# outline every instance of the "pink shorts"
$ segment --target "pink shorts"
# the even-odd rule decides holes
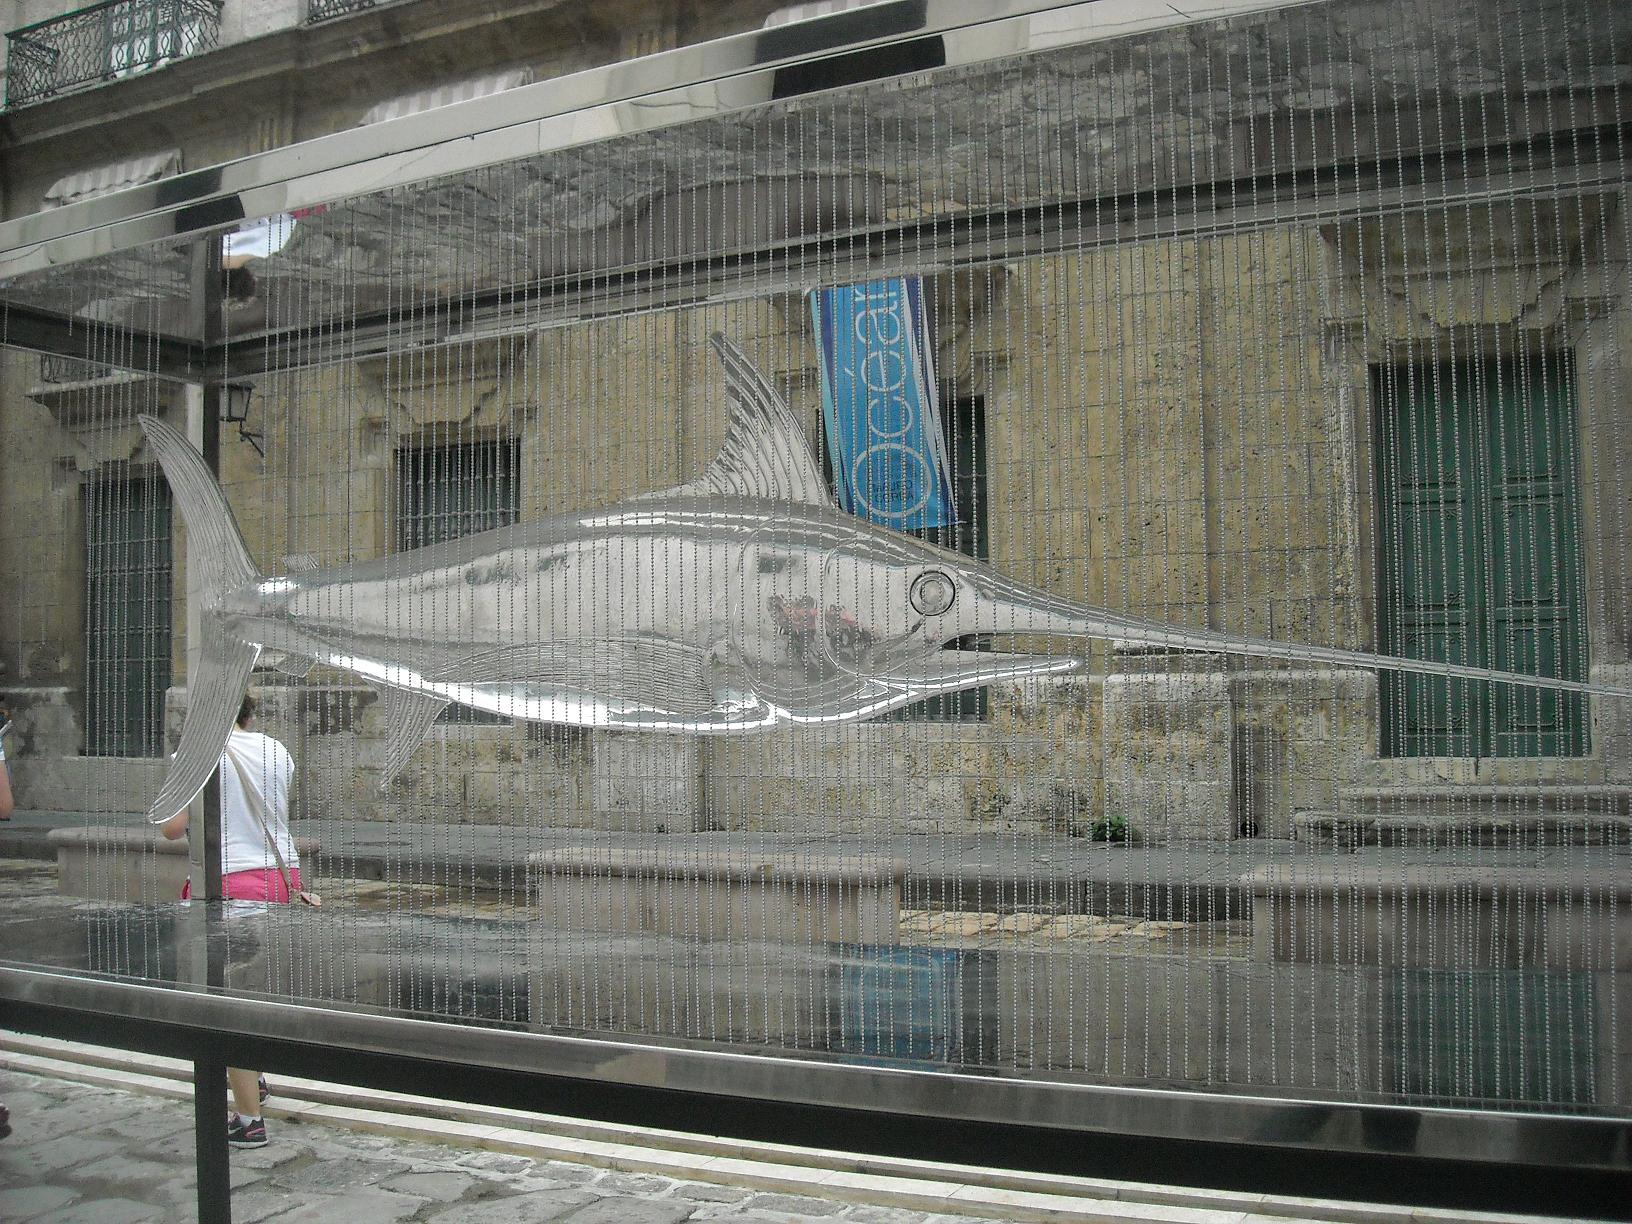
[[[277,868],[262,868],[233,872],[223,876],[223,892],[228,899],[288,903],[291,897]],[[290,871],[290,880],[295,891],[299,891],[301,886],[298,868]],[[180,899],[187,900],[191,897],[190,877],[184,884]]]

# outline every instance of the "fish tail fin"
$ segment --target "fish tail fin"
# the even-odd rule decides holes
[[[149,809],[147,819],[154,824],[168,819],[188,804],[208,780],[227,741],[260,648],[232,637],[220,625],[219,614],[228,593],[260,578],[221,489],[199,454],[177,430],[152,416],[138,417],[149,447],[163,469],[192,541],[199,546],[189,550],[189,561],[201,590],[202,640],[196,675],[190,675],[188,707],[178,748],[161,790]]]

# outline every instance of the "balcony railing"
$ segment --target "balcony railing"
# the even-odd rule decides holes
[[[93,381],[114,376],[118,371],[113,367],[75,358],[47,354],[41,356],[40,382],[54,385]]]
[[[90,85],[145,71],[217,46],[222,0],[108,0],[102,3],[10,32],[6,106],[17,106]]]
[[[310,0],[306,19],[308,23],[320,22],[377,7],[381,3],[390,0]]]

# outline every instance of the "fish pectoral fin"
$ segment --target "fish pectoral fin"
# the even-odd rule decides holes
[[[584,638],[520,644],[463,654],[430,679],[440,682],[487,686],[526,682],[543,684],[563,692],[593,696],[617,704],[681,715],[703,715],[715,705],[704,677],[705,653],[694,647],[639,636],[626,638]]]
[[[286,573],[290,574],[316,572],[319,568],[318,558],[312,553],[300,553],[298,554],[288,554],[283,557]]]
[[[264,650],[257,663],[257,669],[274,669],[292,677],[303,678],[315,667],[315,659],[271,650]]]
[[[444,699],[398,689],[386,689],[384,695],[387,736],[386,757],[379,788],[384,790],[406,764],[431,727],[437,715],[450,703]]]
[[[1048,656],[954,649],[942,649],[902,665],[895,665],[876,677],[881,683],[893,687],[910,688],[919,696],[950,692],[997,683],[1041,676],[1069,674],[1081,669],[1083,660],[1068,656]]]

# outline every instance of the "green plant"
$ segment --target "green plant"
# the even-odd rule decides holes
[[[1089,840],[1113,843],[1128,843],[1130,832],[1125,818],[1119,814],[1112,814],[1094,822],[1089,826],[1088,834]]]

